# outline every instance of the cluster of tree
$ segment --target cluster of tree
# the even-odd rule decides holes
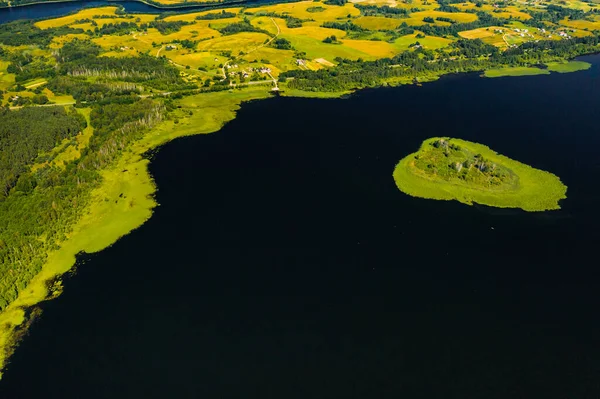
[[[196,20],[210,20],[223,19],[232,18],[236,16],[237,15],[236,13],[228,12],[224,10],[220,11],[222,12],[209,13],[202,15],[196,17]]]
[[[111,80],[127,82],[143,83],[148,86],[158,89],[167,89],[171,90],[181,88],[184,83],[177,69],[169,64],[166,59],[154,57],[142,54],[136,57],[123,57],[119,58],[107,57],[90,56],[71,61],[61,63],[58,70],[61,75],[66,75],[83,78],[94,77],[100,77]]]
[[[0,24],[0,43],[11,46],[32,45],[38,45],[44,47],[48,46],[54,37],[70,34],[77,34],[84,33],[83,29],[75,29],[68,27],[56,27],[43,30],[34,25],[34,21],[29,20],[25,21],[17,21]]]
[[[343,22],[339,22],[327,21],[322,24],[322,27],[336,29],[346,31],[350,31],[359,32],[366,31],[363,28],[349,21]]]
[[[217,29],[221,34],[226,35],[231,35],[242,32],[254,32],[263,33],[273,37],[271,33],[263,29],[253,26],[248,20],[244,20],[244,21],[233,23]]]
[[[292,45],[290,41],[284,38],[277,38],[271,43],[274,48],[285,50],[289,50],[293,49]]]
[[[191,24],[192,22],[178,20],[174,21],[155,20],[150,22],[147,24],[142,24],[139,29],[146,30],[149,28],[154,28],[158,30],[161,34],[166,35],[180,31],[183,26]]]
[[[184,40],[174,40],[171,42],[180,44],[183,48],[191,49],[195,49],[198,42],[187,39],[182,39]]]
[[[120,22],[110,23],[106,24],[101,27],[97,26],[94,29],[93,34],[97,36],[112,35],[125,35],[129,33],[138,29],[137,23],[124,21]]]
[[[330,44],[339,44],[338,38],[334,35],[330,35],[332,36],[329,36],[324,39],[323,38],[323,43]]]
[[[349,1],[347,0],[325,0],[324,3],[324,4],[331,5],[343,6],[344,5]]]
[[[560,5],[549,4],[543,12],[528,12],[532,17],[532,22],[536,23],[535,27],[541,27],[545,28],[546,26],[543,22],[545,21],[557,24],[562,20],[566,18],[573,20],[584,19],[587,17],[587,13],[582,10],[575,9],[563,7],[559,6]],[[543,26],[538,25],[542,22]]]
[[[39,153],[51,150],[64,139],[78,134],[86,125],[85,119],[78,113],[74,111],[68,112],[62,107],[31,107],[16,111],[11,111],[5,108],[0,108],[0,163],[0,199],[5,198],[16,183],[20,175],[27,170],[27,166],[37,157]]]
[[[360,10],[361,14],[365,16],[374,16],[397,17],[408,16],[409,12],[418,11],[418,9],[413,9],[409,11],[408,9],[402,8],[393,7],[385,5],[384,6],[368,5],[358,4],[358,3],[354,6]]]
[[[499,49],[495,46],[484,42],[480,39],[460,39],[450,45],[453,50],[450,53],[451,56],[460,56],[468,58],[475,58],[481,56],[491,56],[499,54]]]
[[[15,80],[17,84],[35,78],[49,78],[55,76],[56,73],[54,67],[54,63],[42,57],[34,57],[31,53],[25,52],[12,53],[9,59],[10,63],[7,68],[7,72],[15,74]]]

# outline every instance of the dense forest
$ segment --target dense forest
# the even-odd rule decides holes
[[[41,268],[50,249],[55,249],[85,207],[91,190],[100,183],[99,170],[110,164],[127,145],[140,137],[143,132],[163,119],[167,108],[153,99],[138,99],[128,104],[98,104],[93,106],[90,118],[94,133],[88,146],[77,160],[69,162],[64,167],[54,166],[50,163],[34,170],[30,167],[40,154],[50,150],[61,140],[71,138],[85,128],[85,118],[75,110],[66,110],[62,107],[30,108],[14,111],[3,108],[0,114],[0,145],[3,149],[0,160],[0,177],[3,189],[0,194],[0,310],[15,299],[18,293]]]

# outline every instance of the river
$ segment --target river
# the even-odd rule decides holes
[[[183,13],[195,11],[200,11],[216,7],[214,5],[182,7],[175,9],[169,9],[159,8],[137,1],[106,1],[84,0],[74,1],[56,2],[41,4],[34,4],[10,8],[0,8],[0,24],[17,20],[26,19],[38,19],[56,17],[66,15],[77,11],[84,8],[107,6],[122,6],[128,13],[137,13],[156,14],[165,12],[176,13]],[[284,3],[288,0],[248,0],[244,3],[255,5],[273,3]],[[228,5],[218,5],[217,7],[222,8]],[[235,3],[230,6],[236,6]]]
[[[600,140],[597,117],[600,106],[600,56],[588,56],[593,68],[576,73],[514,78],[481,79],[474,74],[449,76],[425,85],[365,90],[344,99],[327,100],[276,97],[243,105],[236,119],[215,134],[183,138],[165,145],[153,155],[150,169],[158,184],[157,200],[161,205],[147,223],[101,253],[83,256],[59,299],[42,304],[43,314],[15,352],[0,384],[0,399],[251,398],[398,398],[499,399],[516,398],[597,399],[600,394],[600,275],[597,258],[600,191]],[[560,211],[533,213],[409,197],[398,191],[391,176],[396,163],[428,137],[444,135],[482,143],[509,157],[558,175],[569,188]]]

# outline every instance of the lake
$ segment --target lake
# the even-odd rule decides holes
[[[512,78],[483,79],[474,74],[449,76],[425,85],[360,91],[346,99],[323,100],[276,97],[243,105],[236,119],[215,134],[179,139],[164,146],[152,156],[151,171],[158,185],[156,213],[146,224],[101,253],[81,257],[76,274],[66,279],[63,295],[42,305],[43,313],[16,351],[0,385],[0,398],[114,398],[414,398],[499,399],[516,398],[597,399],[600,394],[600,275],[597,256],[600,194],[600,138],[597,119],[600,106],[600,55],[581,58],[594,64],[590,70],[570,74]],[[569,188],[560,211],[530,213],[408,197],[397,189],[391,176],[396,163],[430,137],[443,135],[479,142],[506,156],[558,175]]]

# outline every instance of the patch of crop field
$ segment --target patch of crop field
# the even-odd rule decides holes
[[[396,2],[395,6],[399,8],[409,9],[417,8],[421,10],[433,10],[438,9],[440,5],[437,1],[431,0],[414,0],[410,2],[406,2],[401,0]]]
[[[115,15],[115,12],[118,8],[113,6],[109,6],[107,7],[85,9],[73,14],[62,17],[40,21],[34,24],[41,29],[45,29],[63,26],[68,25],[75,23],[75,21],[83,19],[93,19],[94,16],[99,15]]]
[[[265,6],[258,8],[247,9],[246,11],[251,13],[270,12],[281,14],[288,14],[291,16],[302,19],[313,19],[319,24],[326,21],[333,21],[340,18],[345,18],[349,15],[354,16],[359,16],[361,12],[349,3],[343,6],[331,6],[319,2],[307,1],[301,1],[303,2],[288,3]],[[325,10],[316,13],[307,11],[307,9],[315,6],[323,7]]]
[[[264,43],[271,38],[266,34],[253,32],[243,32],[232,35],[223,36],[200,42],[197,47],[200,51],[231,51],[234,55],[241,51],[246,53],[264,44]]]
[[[286,35],[303,36],[315,39],[321,41],[327,37],[332,36],[336,36],[338,39],[343,38],[347,35],[345,31],[340,30],[336,29],[327,28],[312,26],[305,26],[297,28],[281,28],[281,34]]]
[[[333,60],[337,57],[345,58],[354,60],[360,58],[371,60],[374,57],[366,53],[344,45],[342,44],[328,44],[324,43],[320,40],[305,36],[293,35],[282,35],[279,37],[283,37],[290,41],[296,50],[305,52],[308,58],[314,59],[317,58],[324,58],[329,60]]]
[[[571,32],[568,34],[574,37],[579,37],[592,36],[593,34],[592,32],[584,30],[575,30]]]
[[[272,65],[281,71],[286,71],[292,69],[296,69],[295,64],[294,50],[282,50],[269,47],[262,47],[242,57],[244,60],[251,61],[268,61],[268,64]]]
[[[190,67],[195,69],[202,68],[209,70],[218,68],[218,65],[223,64],[229,59],[207,52],[187,53],[180,50],[161,53],[165,56],[175,62],[182,65],[189,65]]]
[[[402,19],[401,22],[405,22],[409,25],[414,26],[420,26],[426,24],[428,24],[422,20],[427,17],[435,19],[434,25],[445,26],[449,26],[450,23],[443,21],[439,21],[435,18],[441,17],[450,19],[456,22],[472,22],[477,20],[477,15],[470,13],[450,13],[432,10],[422,11],[411,13],[408,18]]]
[[[498,18],[509,18],[526,20],[533,18],[527,13],[515,6],[509,6],[502,8],[496,8],[489,4],[484,4],[480,7],[477,7],[475,3],[471,3],[455,4],[452,5],[462,10],[479,11],[483,11],[488,13]]]
[[[49,47],[53,49],[57,49],[63,47],[66,43],[70,42],[75,39],[77,39],[84,40],[89,38],[89,36],[85,34],[81,33],[83,34],[69,34],[61,36],[58,36],[53,38],[51,43],[50,43]]]
[[[91,40],[106,50],[111,50],[114,48],[119,48],[125,45],[127,45],[130,40],[135,40],[130,37],[126,36],[104,36],[100,37],[94,38]]]
[[[596,30],[600,29],[600,21],[575,20],[564,19],[560,21],[561,25],[577,29],[586,30]]]
[[[490,69],[485,71],[483,76],[491,78],[510,76],[512,77],[517,76],[545,75],[550,74],[550,70],[545,69],[530,67],[509,67],[505,68]]]
[[[381,17],[373,16],[365,16],[356,19],[352,22],[363,28],[370,30],[391,30],[397,28],[404,20],[398,19]]]
[[[429,11],[424,11],[412,13],[409,15],[413,18],[420,18],[421,20],[426,17],[430,17],[435,19],[439,17],[448,18],[456,22],[462,23],[466,23],[476,21],[478,18],[476,14],[470,13],[464,13],[460,12],[454,13],[444,12],[432,10],[427,10]]]
[[[11,64],[7,61],[0,61],[0,90],[5,90],[9,87],[15,84],[15,75],[13,74],[7,73],[7,69],[9,64]]]
[[[585,12],[589,11],[592,8],[597,8],[597,4],[596,2],[592,2],[588,3],[583,1],[577,0],[563,0],[565,1],[561,1],[558,5],[565,7],[570,8],[581,10]]]
[[[411,44],[418,42],[426,49],[433,50],[445,47],[452,43],[452,40],[434,36],[426,36],[423,38],[417,38],[416,36],[418,33],[402,36],[395,40],[393,44],[397,51],[405,51],[409,49]]]
[[[29,80],[21,83],[25,88],[30,89],[35,88],[39,86],[43,85],[47,83],[47,80],[44,78],[37,78],[35,79]]]
[[[162,43],[169,43],[176,40],[194,40],[194,41],[221,36],[219,32],[206,26],[199,24],[191,25],[183,26],[180,31],[165,35],[162,34],[157,30],[153,28],[147,30],[147,34],[141,35],[137,35],[139,38],[149,42]]]
[[[305,68],[309,70],[315,71],[321,69],[323,69],[325,66],[322,64],[313,60],[307,60],[305,63]],[[334,64],[328,63],[332,65]]]
[[[360,40],[356,40],[344,39],[343,44],[344,46],[352,48],[370,55],[377,58],[392,57],[398,53],[397,48],[393,45],[387,42],[379,41]]]
[[[471,30],[466,31],[462,31],[457,34],[462,37],[468,39],[482,39],[487,37],[496,36],[495,30],[501,30],[504,28],[492,27],[487,27],[485,28],[479,28]]]
[[[335,66],[335,64],[323,58],[318,58],[313,60],[315,62],[326,67],[331,67]]]
[[[266,17],[256,17],[251,20],[251,24],[254,26],[269,32],[274,35],[278,33],[278,26],[280,30],[284,29],[289,30],[286,26],[285,20],[280,18],[276,18]]]
[[[196,17],[201,16],[208,14],[220,13],[223,10],[219,9],[220,10],[211,9],[213,10],[198,12],[172,15],[163,19],[166,21],[186,21],[190,22],[196,21]],[[228,8],[225,10],[229,13],[233,13],[238,14],[243,8]],[[219,20],[203,20],[199,21],[206,22],[217,21]]]

